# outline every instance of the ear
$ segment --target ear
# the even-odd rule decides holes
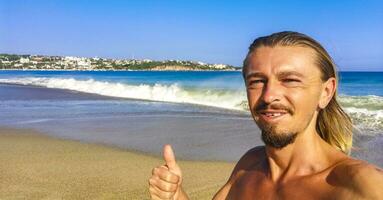
[[[325,82],[323,84],[322,90],[319,103],[319,107],[320,109],[324,109],[328,104],[332,98],[335,92],[336,88],[336,79],[333,77],[331,77]]]

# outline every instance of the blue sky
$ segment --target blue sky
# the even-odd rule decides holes
[[[363,71],[383,71],[383,1],[360,0],[316,1],[295,1],[273,0],[255,1],[193,0],[135,0],[119,1],[45,0],[26,1],[12,0],[0,0],[0,53],[57,55],[66,55],[92,57],[151,59],[155,60],[176,59],[201,61],[209,63],[222,63],[240,66],[250,43],[257,37],[280,31],[288,30],[301,32],[310,35],[323,44],[330,53],[342,71],[356,70]]]

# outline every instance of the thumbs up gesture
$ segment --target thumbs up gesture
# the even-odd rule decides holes
[[[151,177],[149,180],[149,190],[151,197],[151,199],[156,200],[169,199],[173,200],[188,199],[186,195],[183,191],[181,187],[182,181],[182,173],[180,168],[176,162],[174,153],[170,145],[164,145],[163,156],[165,161],[164,165],[153,168]]]

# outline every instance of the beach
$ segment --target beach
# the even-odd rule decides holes
[[[151,176],[151,169],[164,163],[161,156],[163,145],[171,143],[184,175],[184,186],[191,199],[211,199],[215,193],[227,180],[236,162],[247,150],[263,144],[260,136],[260,132],[246,107],[246,97],[242,87],[241,73],[235,72],[86,72],[0,71],[0,199],[149,199],[147,179]],[[380,167],[383,166],[383,141],[382,126],[383,92],[379,86],[381,74],[368,76],[368,83],[354,81],[367,76],[347,73],[340,87],[342,94],[340,101],[355,123],[354,138],[354,145],[351,156],[367,161]],[[360,90],[365,85],[372,89]]]
[[[190,160],[211,160],[235,162],[249,149],[262,143],[259,130],[254,123],[248,113],[199,105],[167,102],[137,100],[104,96],[75,91],[26,85],[0,84],[0,99],[1,103],[0,112],[7,117],[0,118],[0,126],[31,129],[39,131],[47,135],[59,138],[106,145],[127,149],[131,149],[161,157],[162,145],[169,143],[174,147],[178,158]]]
[[[98,145],[50,137],[29,129],[20,129],[0,128],[0,199],[149,199],[148,185],[147,181],[151,174],[151,168],[164,164],[162,159],[141,153],[103,145]],[[215,193],[227,180],[235,163],[221,162],[215,162],[187,161],[179,160],[178,163],[184,171],[184,186],[191,199],[211,199]]]

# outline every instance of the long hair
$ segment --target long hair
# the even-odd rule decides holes
[[[244,61],[242,71],[244,78],[246,74],[248,63],[248,58],[250,54],[260,47],[290,46],[305,47],[309,48],[315,51],[316,63],[321,72],[321,80],[324,82],[333,76],[338,82],[338,76],[336,70],[336,65],[326,50],[322,46],[320,43],[308,36],[297,32],[284,31],[272,34],[271,35],[257,38],[250,46],[249,51]],[[351,119],[343,110],[337,101],[337,90],[336,88],[335,93],[327,106],[319,111],[316,125],[316,129],[321,138],[334,147],[347,154],[349,153],[352,146],[352,131],[353,127]]]

